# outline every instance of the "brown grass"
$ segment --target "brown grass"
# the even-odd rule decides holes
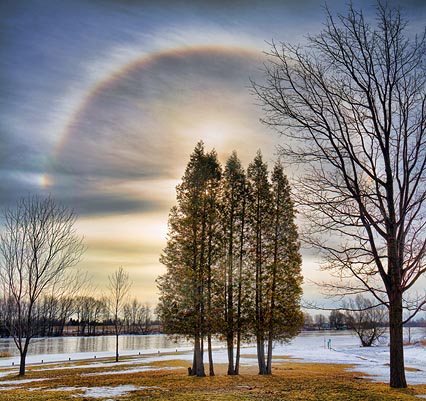
[[[158,361],[148,365],[158,367],[158,370],[117,375],[117,371],[135,367],[127,364],[132,361],[142,362],[142,358],[126,359],[122,364],[116,365],[83,368],[83,363],[79,363],[77,368],[55,369],[41,370],[47,366],[29,368],[25,379],[49,379],[43,381],[23,382],[18,389],[2,382],[18,379],[10,376],[0,378],[0,400],[44,401],[63,400],[94,400],[85,396],[83,387],[95,387],[133,385],[139,389],[120,396],[106,396],[102,400],[112,399],[125,401],[150,400],[200,401],[209,400],[254,400],[258,401],[279,400],[291,401],[296,400],[304,401],[319,400],[329,401],[336,400],[358,401],[375,400],[379,401],[416,400],[415,394],[426,394],[426,385],[414,386],[404,390],[390,389],[387,384],[369,382],[358,373],[344,370],[350,366],[326,364],[302,363],[291,361],[275,364],[272,376],[259,376],[255,367],[243,365],[240,376],[226,376],[226,365],[216,365],[216,377],[197,378],[187,376],[188,361]],[[86,374],[97,372],[108,373],[97,377]],[[72,391],[63,391],[63,387],[77,387]],[[161,369],[166,367],[175,369]]]

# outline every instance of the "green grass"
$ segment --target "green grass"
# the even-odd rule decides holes
[[[344,370],[349,366],[326,364],[300,363],[290,360],[284,363],[276,363],[271,376],[258,376],[255,367],[242,367],[240,376],[226,376],[226,365],[216,365],[216,377],[199,378],[186,376],[188,362],[180,361],[159,361],[148,365],[157,366],[160,370],[123,374],[116,372],[133,367],[126,364],[133,360],[141,362],[143,358],[123,360],[119,365],[82,367],[87,363],[78,363],[76,368],[64,368],[55,370],[55,365],[50,365],[51,370],[43,370],[47,365],[30,367],[24,379],[49,379],[44,381],[22,382],[19,389],[12,387],[4,381],[19,380],[18,376],[9,376],[0,378],[0,400],[40,401],[61,400],[95,400],[85,396],[84,387],[114,387],[126,385],[133,385],[139,389],[120,396],[106,396],[97,400],[111,399],[124,401],[149,400],[203,401],[208,400],[283,400],[287,401],[334,400],[360,401],[371,400],[383,401],[416,400],[415,394],[426,394],[426,385],[409,387],[403,390],[390,389],[387,384],[373,383],[354,372]],[[63,386],[79,388],[72,391],[62,391]],[[86,375],[100,372],[108,374],[95,376]],[[161,369],[167,367],[176,369]]]

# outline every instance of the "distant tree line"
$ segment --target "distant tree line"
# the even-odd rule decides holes
[[[71,335],[89,336],[115,334],[114,317],[108,308],[108,301],[106,297],[97,298],[90,296],[79,295],[74,298],[63,298],[45,297],[35,304],[31,324],[31,337],[40,337],[63,336]],[[149,305],[140,302],[136,298],[124,304],[122,315],[117,320],[121,334],[147,334],[154,331],[158,332],[159,327],[158,322],[154,317]],[[13,337],[12,321],[17,312],[10,307],[12,303],[0,299],[0,337]],[[28,334],[24,330],[23,337]]]
[[[378,342],[381,337],[385,335],[389,328],[389,321],[387,311],[383,305],[376,306],[372,300],[359,294],[354,298],[350,298],[342,303],[342,309],[332,310],[328,317],[321,313],[313,316],[304,311],[304,321],[303,330],[351,330],[358,336],[362,346],[367,347],[371,346]],[[412,319],[405,327],[426,327],[426,321],[424,317],[420,317],[416,320]]]
[[[191,375],[204,376],[204,342],[207,342],[207,349],[210,375],[214,375],[212,351],[212,336],[226,340],[228,355],[228,375],[239,374],[241,341],[248,340],[256,342],[259,374],[271,374],[273,341],[288,341],[296,335],[303,324],[303,315],[300,309],[301,289],[301,259],[294,207],[290,193],[290,187],[281,164],[277,161],[271,175],[259,151],[245,172],[235,151],[227,160],[223,170],[215,151],[206,152],[203,143],[199,142],[192,153],[181,182],[176,188],[177,205],[170,210],[167,244],[160,259],[168,271],[158,279],[160,294],[158,311],[165,333],[193,338],[194,344],[193,366],[189,370]]]
[[[323,314],[316,314],[313,319],[308,313],[304,313],[304,329],[311,330],[339,330],[348,329],[353,331],[358,337],[362,346],[367,347],[371,346],[377,342],[385,333],[389,325],[387,311],[383,306],[375,306],[371,300],[360,295],[358,295],[353,299],[343,302],[342,310],[332,310],[327,319]]]

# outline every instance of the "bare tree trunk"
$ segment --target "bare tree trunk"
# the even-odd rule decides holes
[[[26,361],[26,351],[20,354],[20,361],[19,376],[23,376],[25,375]]]
[[[389,312],[390,332],[390,386],[396,388],[406,388],[407,386],[405,375],[404,362],[403,335],[403,327],[402,320],[403,322],[402,294],[400,291],[394,290],[391,295]]]
[[[115,361],[118,362],[119,360],[119,332],[117,324],[116,323],[115,332],[116,330],[115,336],[116,334],[115,348],[116,352]]]
[[[23,348],[19,349],[20,353],[20,361],[19,376],[23,376],[25,375],[26,365],[26,358],[28,350],[29,343],[30,341],[29,337],[26,337],[25,341],[24,346]]]

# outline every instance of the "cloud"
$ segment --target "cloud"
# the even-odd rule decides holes
[[[32,193],[51,195],[60,202],[70,206],[79,214],[78,228],[86,237],[89,248],[81,265],[97,273],[96,278],[104,283],[107,275],[121,264],[127,265],[140,280],[140,288],[155,297],[154,277],[160,269],[158,259],[166,233],[167,212],[175,202],[175,186],[182,175],[190,154],[197,141],[203,138],[207,148],[216,148],[222,161],[236,148],[245,166],[252,160],[257,149],[261,148],[267,160],[271,162],[278,137],[259,123],[262,112],[249,92],[249,79],[262,80],[261,50],[269,47],[263,40],[281,40],[297,44],[306,34],[319,32],[324,18],[320,3],[314,0],[229,1],[165,0],[154,1],[120,0],[64,1],[48,0],[0,1],[1,29],[0,52],[0,207],[13,204],[17,198]],[[402,7],[404,14],[411,16],[423,27],[426,7],[425,1],[407,0]],[[306,274],[314,276],[316,258],[306,253]],[[348,6],[337,0],[327,3],[333,11],[345,12]],[[239,51],[225,50],[226,45],[258,50],[259,56]],[[366,7],[369,13],[373,8],[369,1],[354,1],[355,8]],[[143,58],[152,60],[127,69],[123,68]],[[210,51],[194,51],[194,47],[211,46]],[[135,237],[142,241],[140,256]],[[410,32],[418,31],[417,25],[409,25]],[[58,148],[56,143],[63,138],[63,146]],[[117,80],[107,80],[113,74]],[[161,57],[150,57],[161,52]]]

